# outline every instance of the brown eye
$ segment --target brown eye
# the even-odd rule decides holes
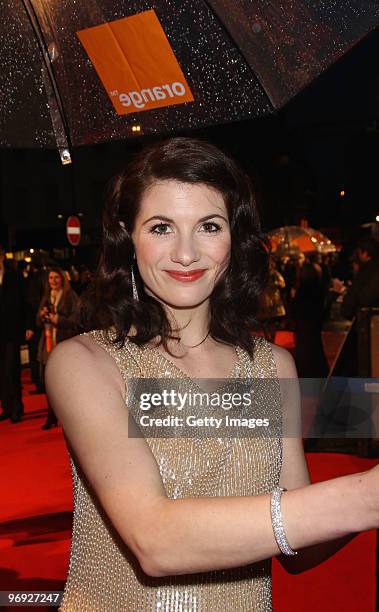
[[[202,228],[203,226],[205,232],[208,233],[216,233],[220,231],[221,231],[221,227],[218,223],[212,222],[207,222],[202,225]]]

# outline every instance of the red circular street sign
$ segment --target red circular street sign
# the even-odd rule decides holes
[[[75,216],[69,216],[66,223],[66,232],[68,240],[72,246],[76,246],[79,244],[81,236],[81,228],[80,219]]]

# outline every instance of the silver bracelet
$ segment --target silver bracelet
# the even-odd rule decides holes
[[[271,514],[272,526],[276,542],[281,552],[288,556],[292,556],[298,554],[297,551],[294,551],[289,544],[286,536],[282,520],[281,505],[281,499],[282,493],[287,489],[279,487],[276,487],[271,494]]]

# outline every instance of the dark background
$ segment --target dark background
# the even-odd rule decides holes
[[[266,230],[286,224],[297,224],[302,217],[308,219],[310,226],[323,229],[329,237],[344,242],[354,241],[363,230],[360,226],[374,221],[379,212],[378,184],[379,106],[379,76],[377,68],[379,53],[379,34],[373,32],[276,114],[266,118],[178,133],[203,137],[219,145],[234,156],[254,179],[263,223]],[[57,151],[0,149],[0,241],[9,249],[48,248],[68,246],[65,233],[65,222],[68,214],[80,214],[82,222],[82,240],[77,252],[85,259],[93,257],[101,235],[100,222],[106,182],[119,170],[134,151],[153,139],[138,135],[130,140],[74,149],[72,166],[61,166]]]

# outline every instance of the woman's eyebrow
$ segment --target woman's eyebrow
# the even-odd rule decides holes
[[[148,223],[153,220],[159,220],[171,223],[174,223],[175,221],[163,215],[155,215],[144,221],[143,225],[147,224]],[[215,218],[220,218],[224,220],[224,222],[228,220],[223,216],[219,214],[215,213],[216,214],[211,214],[201,218],[196,222],[202,222]]]

